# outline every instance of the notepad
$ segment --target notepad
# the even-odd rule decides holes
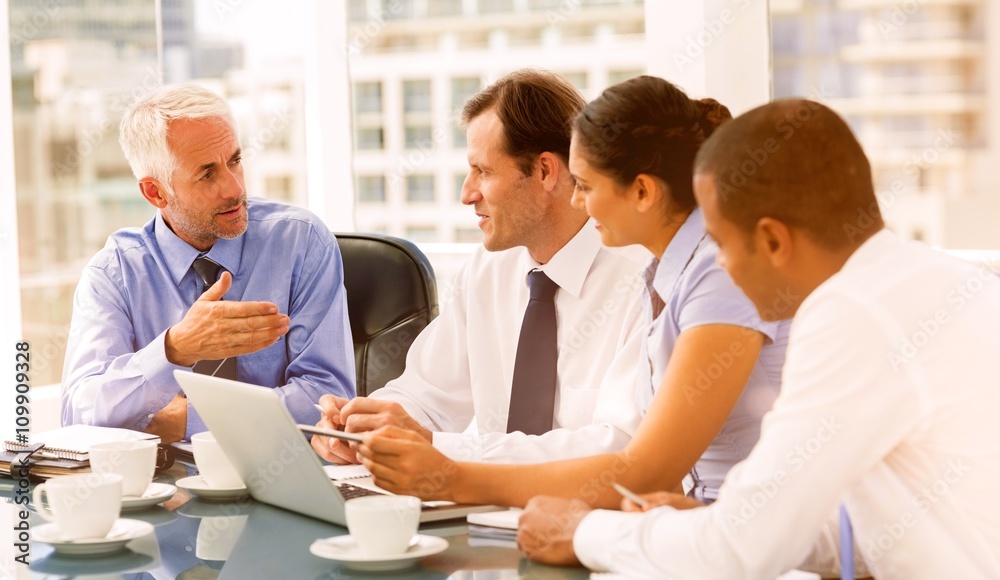
[[[347,465],[325,465],[324,469],[330,479],[335,481],[353,479],[358,479],[372,476],[369,470],[364,465],[351,464]]]
[[[499,511],[469,514],[467,517],[467,522],[473,525],[510,530],[517,530],[520,516],[523,510],[517,508],[513,508],[505,511]]]
[[[159,436],[126,429],[94,426],[88,425],[72,425],[31,435],[30,439],[31,443],[44,443],[45,448],[37,453],[44,456],[76,461],[88,461],[91,446],[102,443],[136,440],[159,440]],[[27,449],[28,445],[12,441],[5,441],[4,446],[7,451],[18,452]]]

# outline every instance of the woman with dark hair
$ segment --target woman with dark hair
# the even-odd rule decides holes
[[[713,501],[728,470],[747,455],[759,437],[760,421],[778,394],[787,336],[787,323],[761,320],[754,306],[716,263],[716,247],[707,234],[693,195],[693,162],[698,149],[720,123],[731,117],[727,108],[713,100],[694,101],[675,86],[659,78],[644,76],[613,86],[585,108],[575,121],[568,167],[577,183],[572,203],[585,209],[596,221],[605,246],[644,245],[654,256],[645,272],[648,334],[641,363],[648,371],[637,387],[637,402],[646,414],[634,437],[621,452],[533,465],[501,465],[455,462],[442,455],[425,440],[405,430],[388,427],[368,434],[358,449],[379,486],[397,493],[414,493],[426,499],[444,499],[458,502],[522,506],[536,494],[580,498],[595,507],[617,507],[621,498],[610,485],[615,481],[637,492],[679,489],[685,476],[691,474],[690,496],[704,503]]]

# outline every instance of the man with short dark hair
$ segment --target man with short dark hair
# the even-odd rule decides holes
[[[640,418],[633,399],[641,342],[641,260],[602,246],[600,237],[584,211],[571,207],[573,182],[567,167],[572,121],[585,103],[569,83],[553,74],[524,70],[503,77],[467,102],[462,116],[467,125],[469,173],[462,188],[462,202],[475,208],[485,242],[457,275],[450,303],[443,305],[442,314],[419,335],[408,352],[405,373],[366,399],[322,398],[326,415],[321,426],[345,425],[349,431],[368,431],[388,424],[405,427],[422,435],[448,456],[465,461],[534,462],[619,450],[630,438]],[[313,437],[313,445],[323,457],[336,462],[355,462],[355,451],[332,439]],[[548,304],[548,327],[527,311],[543,312]],[[462,434],[472,422],[475,432]]]
[[[788,100],[762,106],[721,127],[702,148],[696,160],[695,190],[709,233],[719,245],[719,260],[764,316],[794,317],[780,395],[762,425],[760,439],[748,458],[730,471],[715,503],[707,507],[675,493],[649,494],[650,507],[673,506],[642,514],[593,511],[578,501],[535,497],[522,517],[518,541],[531,558],[552,563],[582,562],[589,567],[637,577],[768,578],[795,567],[839,574],[836,509],[843,504],[854,528],[855,561],[879,578],[987,578],[1000,571],[1000,501],[995,492],[1000,470],[1000,425],[995,419],[1000,400],[994,361],[1000,346],[1000,280],[993,273],[914,242],[905,242],[884,228],[873,189],[868,161],[846,123],[826,106],[805,100]],[[637,505],[625,501],[626,511],[640,511]]]

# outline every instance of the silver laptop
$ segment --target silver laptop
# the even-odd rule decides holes
[[[371,493],[371,489],[344,482],[331,481],[316,454],[273,389],[185,371],[174,371],[175,378],[246,484],[251,496],[258,501],[346,527],[344,503],[353,496]],[[421,523],[463,517],[470,513],[498,510],[495,506],[462,505],[450,504],[444,505],[425,505],[421,514]]]

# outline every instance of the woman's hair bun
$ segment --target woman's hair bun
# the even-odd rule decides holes
[[[716,128],[726,121],[732,119],[732,115],[728,108],[712,98],[706,98],[694,101],[700,110],[700,116],[699,123],[704,133],[706,140]]]

